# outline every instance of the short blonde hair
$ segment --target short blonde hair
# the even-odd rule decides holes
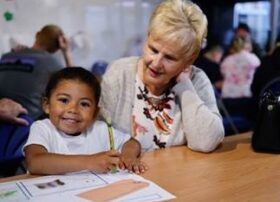
[[[37,33],[36,37],[36,41],[47,50],[47,51],[52,53],[53,52],[57,51],[59,48],[59,37],[63,35],[63,31],[62,30],[59,26],[51,24],[45,26]]]
[[[163,2],[156,8],[151,17],[148,30],[148,35],[152,35],[154,39],[159,40],[179,42],[179,44],[182,44],[182,50],[185,56],[190,64],[194,62],[198,55],[200,51],[206,37],[207,33],[207,26],[208,22],[206,17],[202,11],[197,5],[190,1],[186,0],[167,0]]]
[[[245,49],[246,45],[249,44],[251,45],[251,41],[250,37],[246,36],[248,37],[237,36],[235,37],[234,37],[231,43],[229,52],[231,53],[231,54],[240,52],[240,51]]]

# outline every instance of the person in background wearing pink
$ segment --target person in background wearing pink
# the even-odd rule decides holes
[[[260,64],[260,60],[255,54],[251,52],[252,48],[251,39],[248,37],[235,37],[232,42],[230,49],[230,54],[222,61],[221,66],[221,71],[224,77],[222,89],[222,98],[238,98],[251,97],[252,95],[250,88],[255,70]]]

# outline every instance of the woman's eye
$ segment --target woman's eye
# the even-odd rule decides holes
[[[166,55],[165,58],[169,61],[176,61],[176,58],[172,57],[173,56]]]
[[[150,51],[151,49],[152,53],[156,53],[155,54],[159,52],[155,49],[156,48],[150,47]]]

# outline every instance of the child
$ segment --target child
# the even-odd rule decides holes
[[[43,99],[43,109],[49,118],[34,122],[31,128],[28,140],[24,147],[28,169],[31,174],[60,174],[84,170],[88,170],[98,172],[108,172],[118,164],[121,169],[125,168],[136,173],[142,173],[148,168],[144,163],[139,160],[140,149],[140,144],[128,134],[124,134],[114,129],[114,143],[117,150],[122,149],[122,154],[115,150],[110,150],[110,144],[107,125],[104,122],[95,120],[98,113],[98,103],[100,95],[100,85],[96,78],[88,71],[80,67],[72,67],[70,68],[65,68],[55,73],[50,79],[46,89],[45,96]]]

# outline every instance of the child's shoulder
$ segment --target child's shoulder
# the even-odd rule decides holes
[[[89,130],[99,130],[104,129],[102,130],[107,129],[107,125],[105,121],[101,120],[97,120],[93,123],[92,127],[89,128]]]
[[[48,128],[53,129],[54,127],[50,120],[51,119],[45,118],[47,119],[38,120],[33,122],[31,127],[42,128]]]

